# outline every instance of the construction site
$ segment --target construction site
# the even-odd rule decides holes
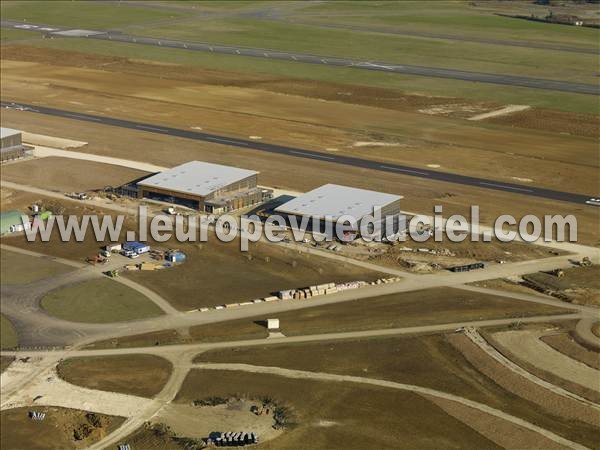
[[[5,0],[1,4],[0,335],[0,445],[1,449],[181,450],[228,447],[268,449],[600,449],[600,276],[599,109],[597,5],[590,1],[470,1],[282,2],[228,1],[24,2]],[[535,226],[520,228],[523,218],[572,217],[560,240],[559,224],[535,240],[526,239]],[[64,240],[65,228],[76,230],[93,219],[121,224],[114,233],[86,232]],[[486,238],[503,214],[517,219],[499,231],[518,230],[516,239]],[[259,224],[264,234],[246,242]],[[207,239],[181,239],[178,234],[201,235]]]

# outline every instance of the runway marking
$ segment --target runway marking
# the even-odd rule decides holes
[[[427,173],[414,170],[406,169],[399,168],[390,166],[380,165],[379,167],[396,171],[411,173],[413,173],[421,175],[428,176],[429,174]]]
[[[96,118],[92,117],[85,116],[77,114],[65,113],[65,116],[81,119],[86,120],[91,120],[101,122],[101,119]]]
[[[238,145],[242,145],[246,146],[249,144],[240,141],[236,141],[225,139],[218,138],[214,137],[208,137],[207,139],[209,140],[227,143]]]
[[[313,158],[317,158],[330,160],[334,160],[335,158],[329,156],[321,155],[317,155],[309,153],[298,151],[291,150],[290,153],[309,157]]]
[[[504,189],[509,189],[518,191],[529,192],[534,192],[530,189],[528,189],[515,187],[499,184],[483,182],[481,182],[478,184],[489,186],[496,187]]]
[[[169,131],[164,129],[150,126],[140,125],[136,125],[135,127],[137,128],[150,130],[163,132],[165,133],[169,133]]]

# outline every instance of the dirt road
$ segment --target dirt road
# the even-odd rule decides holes
[[[465,331],[466,336],[481,349],[487,353],[491,357],[512,371],[532,382],[557,394],[577,401],[587,406],[600,411],[600,406],[578,395],[547,382],[532,374],[510,360],[503,355],[491,345],[473,328],[468,327]]]
[[[524,330],[522,331],[510,331],[494,333],[493,338],[503,347],[513,354],[519,359],[526,361],[543,370],[551,373],[559,377],[573,382],[592,390],[600,392],[600,371],[599,371],[573,359],[554,349],[539,339],[544,334],[533,330]]]
[[[465,398],[428,388],[382,380],[361,377],[295,370],[273,367],[255,366],[243,364],[196,364],[190,367],[202,369],[242,371],[256,373],[271,374],[296,379],[308,379],[328,381],[358,383],[379,386],[394,389],[398,389],[453,401],[477,410],[483,413],[492,415],[503,419],[516,425],[538,433],[543,436],[561,445],[574,449],[582,450],[586,447],[561,437],[549,431],[516,417],[491,407]]]

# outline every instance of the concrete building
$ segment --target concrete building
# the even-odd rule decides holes
[[[25,148],[22,143],[22,131],[2,127],[0,130],[0,161],[2,162],[23,157],[25,154]]]
[[[227,166],[197,161],[191,161],[145,179],[138,182],[138,197],[151,199],[178,204],[211,213],[220,213],[242,208],[259,203],[271,197],[272,191],[257,187],[257,180],[258,172]]]
[[[373,215],[376,209],[380,210],[382,219],[381,232],[391,234],[394,230],[385,230],[384,223],[387,216],[397,217],[400,212],[400,201],[403,196],[332,184],[326,184],[299,196],[281,205],[273,210],[278,214],[288,216],[288,220],[295,216],[295,223],[300,225],[303,217],[309,218],[311,223],[314,219],[318,225],[318,229],[314,229],[310,223],[307,229],[317,233],[326,229],[325,222],[329,221],[335,223],[341,216],[351,216],[356,222],[357,226],[347,231],[354,231],[353,236],[360,230],[361,223],[365,217]],[[394,226],[399,225],[395,219]],[[290,221],[290,226],[294,223]]]

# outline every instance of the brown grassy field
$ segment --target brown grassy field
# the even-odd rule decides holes
[[[1,447],[6,450],[19,449],[53,450],[58,449],[79,449],[87,447],[119,427],[125,419],[123,418],[98,414],[94,414],[94,423],[101,425],[95,427],[83,411],[57,407],[50,407],[42,406],[33,408],[16,408],[2,411],[0,415],[1,433]],[[43,421],[32,421],[27,415],[30,410],[47,413]],[[85,432],[86,428],[91,432],[85,439],[77,440],[74,437],[74,431]],[[98,423],[95,419],[99,419]]]
[[[562,190],[587,193],[595,191],[595,172],[599,164],[594,137],[570,134],[556,125],[556,119],[547,130],[523,130],[509,125],[469,122],[459,119],[416,113],[422,106],[413,106],[413,100],[386,92],[364,92],[355,86],[346,87],[292,80],[191,69],[166,65],[72,53],[55,53],[51,50],[28,50],[3,46],[3,99],[28,100],[33,85],[37,95],[49,105],[74,110],[90,111],[186,128],[197,127],[216,133],[261,136],[266,141],[294,145],[329,152],[336,152],[421,167],[431,164],[440,165],[440,170],[489,177],[490,160],[495,168],[492,179],[535,184]],[[514,195],[393,174],[377,173],[351,168],[340,169],[325,162],[302,161],[248,150],[217,148],[213,145],[125,130],[111,129],[111,143],[105,142],[106,127],[81,123],[75,128],[63,119],[29,115],[16,111],[5,111],[4,120],[8,126],[88,141],[87,152],[138,159],[169,166],[194,158],[261,170],[261,183],[297,190],[307,190],[326,181],[403,194],[405,209],[431,213],[432,204],[442,204],[456,213],[466,214],[466,206],[486,200],[482,208],[482,223],[488,223],[492,217],[510,212],[517,216],[525,214],[577,214],[580,240],[597,243],[593,232],[597,219],[592,209],[548,201],[530,200]],[[597,136],[597,118],[565,118],[564,122],[581,124]],[[398,145],[357,147],[356,142],[384,142]],[[60,58],[62,66],[47,64]],[[112,83],[116,73],[121,83]],[[295,170],[299,163],[305,170]],[[375,99],[365,104],[365,98]]]
[[[559,308],[514,300],[490,295],[484,295],[452,288],[437,288],[419,291],[390,295],[308,308],[277,314],[283,333],[290,336],[297,335],[354,331],[413,326],[497,318],[523,317],[528,315],[561,313],[566,311]],[[110,348],[164,345],[197,341],[202,342],[229,341],[264,338],[268,334],[263,324],[264,316],[257,316],[249,318],[190,327],[189,336],[182,337],[174,330],[165,330],[158,332],[130,336],[98,342],[90,345],[89,348]]]
[[[50,315],[73,322],[98,323],[110,323],[148,318],[162,315],[163,311],[154,303],[144,295],[131,288],[107,278],[101,278],[82,282],[59,288],[48,293],[41,299],[40,305]]]
[[[253,244],[249,253],[253,259],[248,260],[248,254],[239,252],[239,242],[222,243],[212,234],[208,242],[200,245],[186,244],[176,246],[187,254],[186,262],[173,268],[156,272],[127,272],[127,276],[155,291],[171,302],[176,308],[184,310],[250,300],[255,298],[268,296],[274,291],[330,282],[340,282],[356,280],[370,281],[378,277],[377,273],[351,265],[328,260],[317,256],[302,254],[270,244],[257,243]]]
[[[2,72],[4,100],[18,100],[26,86],[35,85],[36,93],[49,105],[82,112],[94,109],[108,110],[113,115],[186,128],[198,126],[214,132],[240,136],[259,135],[268,141],[316,149],[324,152],[331,151],[387,162],[394,162],[423,167],[427,164],[438,164],[446,171],[489,177],[489,162],[492,158],[497,164],[492,178],[500,180],[533,179],[538,186],[552,187],[588,193],[594,191],[590,178],[599,165],[593,138],[519,129],[514,127],[449,118],[336,101],[324,101],[318,96],[282,95],[254,86],[215,86],[200,76],[196,82],[175,82],[166,76],[162,66],[159,79],[156,65],[149,65],[145,75],[122,73],[118,84],[113,83],[114,72],[78,67],[64,67],[26,62],[5,61]],[[385,142],[391,146],[372,145],[356,146],[361,142]],[[142,159],[133,148],[129,159]],[[165,113],[172,108],[177,111],[177,119]],[[235,134],[226,124],[236,123]],[[205,86],[198,90],[198,83]]]
[[[68,382],[88,388],[115,392],[147,397],[153,397],[161,390],[168,379],[172,369],[171,364],[165,359],[151,355],[124,355],[122,356],[83,357],[71,358],[61,361],[57,368],[59,376]]]
[[[429,387],[479,401],[523,418],[578,442],[594,447],[598,428],[578,420],[563,415],[564,411],[555,404],[555,409],[547,407],[541,409],[537,406],[500,387],[466,359],[449,341],[445,335],[391,338],[329,343],[301,344],[261,347],[236,348],[211,351],[197,356],[196,361],[239,363],[281,367],[312,371],[327,372],[377,378]]]
[[[225,371],[211,371],[193,370],[186,379],[176,399],[177,402],[187,403],[195,399],[213,396],[230,396],[236,394],[250,398],[270,397],[288,408],[295,424],[274,440],[260,445],[267,449],[276,449],[313,448],[333,448],[343,444],[344,448],[354,449],[375,448],[396,448],[399,442],[408,448],[455,448],[460,447],[497,448],[494,444],[447,414],[430,402],[415,394],[380,388],[366,387],[351,384],[288,379],[278,376]]]
[[[28,283],[71,271],[73,268],[55,261],[51,261],[47,259],[42,259],[32,256],[22,254],[2,249],[0,252],[0,278],[3,285],[19,284]]]
[[[8,367],[15,359],[14,357],[10,356],[0,356],[0,372],[4,372]]]
[[[2,166],[2,180],[27,185],[41,187],[48,190],[60,192],[99,190],[103,189],[107,186],[118,186],[136,179],[148,173],[124,167],[74,159],[55,157],[45,157]]]

